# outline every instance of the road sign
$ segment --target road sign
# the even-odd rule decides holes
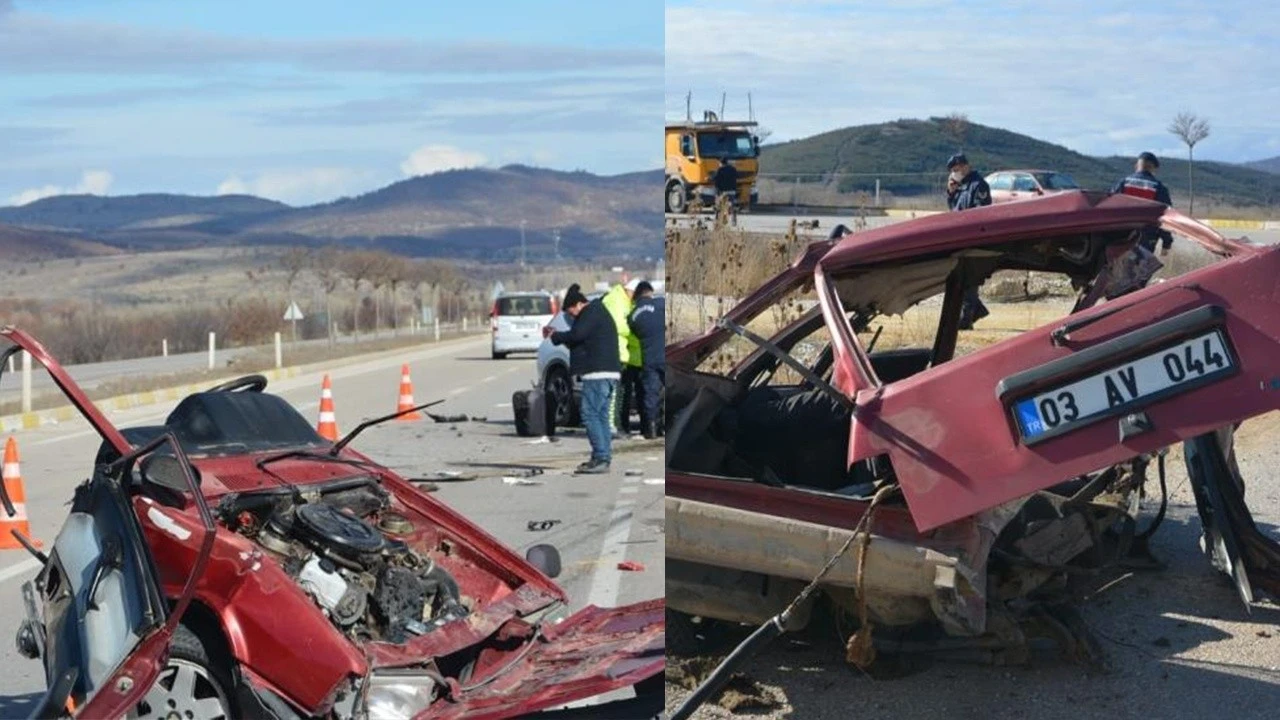
[[[300,309],[295,302],[291,302],[283,317],[284,320],[289,321],[295,321],[302,320],[304,317]]]

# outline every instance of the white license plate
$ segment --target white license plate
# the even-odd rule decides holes
[[[1013,412],[1024,441],[1031,441],[1059,435],[1108,416],[1117,415],[1165,397],[1187,391],[1229,374],[1236,368],[1220,331],[1215,330],[1048,391],[1013,403]]]

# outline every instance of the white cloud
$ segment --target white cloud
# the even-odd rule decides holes
[[[405,176],[425,175],[448,170],[475,167],[483,164],[487,161],[484,155],[445,145],[425,145],[416,149],[400,164],[400,168]]]
[[[105,170],[87,170],[82,173],[79,183],[70,187],[48,184],[39,187],[26,189],[12,196],[8,200],[9,204],[16,206],[23,205],[49,197],[66,194],[83,194],[106,195],[113,181],[113,177],[111,173]]]
[[[368,173],[347,168],[327,167],[266,170],[247,180],[237,175],[230,176],[217,185],[216,195],[248,194],[289,203],[308,203],[329,200],[341,195],[350,193],[358,184],[368,179]]]

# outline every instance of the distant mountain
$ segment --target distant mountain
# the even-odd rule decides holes
[[[781,175],[784,181],[799,175],[802,181],[817,179],[804,176],[834,173],[866,174],[837,181],[842,191],[865,186],[879,176],[882,189],[904,196],[939,192],[946,158],[957,150],[957,140],[947,133],[942,117],[927,120],[909,119],[840,129],[798,140],[762,147],[762,173]],[[979,172],[1023,168],[1051,169],[1067,173],[1086,189],[1107,189],[1132,169],[1132,157],[1094,157],[1008,130],[970,123],[959,145]],[[1196,196],[1221,200],[1240,205],[1270,205],[1280,200],[1280,176],[1228,163],[1196,160],[1195,167]],[[1170,187],[1176,204],[1186,192],[1187,163],[1183,158],[1161,158],[1160,175]]]
[[[135,250],[164,249],[205,244],[332,244],[381,247],[409,255],[509,261],[519,258],[522,225],[529,259],[550,258],[558,250],[562,257],[589,259],[659,255],[662,251],[662,215],[654,209],[660,207],[662,180],[661,170],[606,176],[512,165],[499,169],[455,170],[407,179],[362,195],[300,209],[250,196],[195,197],[175,195],[150,195],[119,197],[69,196],[50,198],[16,208],[0,208],[0,221],[27,226],[82,231],[107,244]]]
[[[127,196],[102,196],[79,194],[54,196],[16,207],[0,207],[0,222],[35,227],[51,227],[90,231],[181,226],[220,217],[261,215],[291,209],[286,204],[247,195],[229,195],[206,197],[166,194],[146,194]]]
[[[0,260],[11,262],[30,262],[64,258],[118,254],[120,250],[109,245],[91,240],[74,233],[25,228],[6,225],[0,225]]]
[[[1266,172],[1280,174],[1280,156],[1243,163],[1244,166],[1248,167]]]

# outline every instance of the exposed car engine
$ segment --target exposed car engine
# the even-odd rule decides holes
[[[305,502],[291,494],[245,495],[226,499],[217,510],[222,520],[270,553],[341,631],[357,641],[375,640],[400,644],[470,613],[460,600],[458,585],[448,571],[398,538],[414,532],[412,522],[389,509],[388,494],[375,484],[367,484],[310,498]]]

